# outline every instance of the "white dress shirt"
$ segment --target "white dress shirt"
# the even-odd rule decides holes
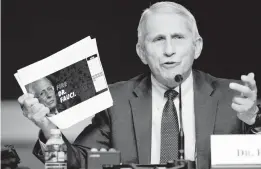
[[[185,159],[188,160],[195,161],[195,145],[196,141],[195,134],[195,125],[194,102],[194,97],[193,82],[192,71],[188,78],[183,82],[181,87],[182,91],[182,114],[183,126],[185,138]],[[169,89],[161,84],[151,75],[152,89],[152,118],[151,149],[151,164],[156,164],[160,163],[161,133],[161,122],[163,110],[165,104],[167,100],[164,96],[165,91]],[[180,125],[179,108],[179,100],[177,96],[174,100],[174,102],[178,115],[179,123]],[[177,87],[173,90],[179,91],[179,87]]]

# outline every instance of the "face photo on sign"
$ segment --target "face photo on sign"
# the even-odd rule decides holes
[[[50,109],[50,117],[57,114],[95,96],[106,90],[106,88],[100,91],[96,91],[88,65],[86,59],[84,59],[63,69],[62,69],[43,78],[37,80],[33,82],[26,85],[27,92],[33,94],[35,98],[39,99],[39,103],[41,103]]]
[[[44,77],[31,83],[27,85],[26,84],[26,88],[27,92],[33,94],[35,98],[37,98],[39,102],[50,109],[50,113],[46,116],[52,116],[57,114],[58,113],[57,106],[57,100],[53,84],[52,83],[48,78]]]

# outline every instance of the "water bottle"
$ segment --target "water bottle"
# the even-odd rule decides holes
[[[61,133],[59,129],[51,129],[51,136],[48,140],[46,144],[45,157],[45,169],[67,169],[67,148],[62,138]]]

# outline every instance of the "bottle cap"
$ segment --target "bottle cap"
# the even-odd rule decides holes
[[[60,130],[58,129],[51,129],[51,135],[56,135],[61,134]]]
[[[108,151],[104,148],[102,148],[101,147],[100,152],[106,152]]]
[[[109,152],[116,152],[116,149],[112,148],[111,149],[110,147]]]
[[[98,149],[97,148],[93,148],[92,147],[91,152],[98,152]]]

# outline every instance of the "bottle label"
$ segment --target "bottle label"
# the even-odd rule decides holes
[[[67,163],[45,163],[45,169],[67,169]]]
[[[45,152],[45,162],[58,162],[57,157],[58,152],[54,151],[50,151],[52,152]]]
[[[45,153],[45,162],[48,163],[62,162],[66,162],[67,160],[67,153],[68,152],[64,151],[63,146],[59,145],[48,145],[46,150]]]
[[[61,151],[62,152],[58,152],[57,156],[58,158],[57,157],[58,162],[62,162],[66,161],[65,156],[65,152]]]

